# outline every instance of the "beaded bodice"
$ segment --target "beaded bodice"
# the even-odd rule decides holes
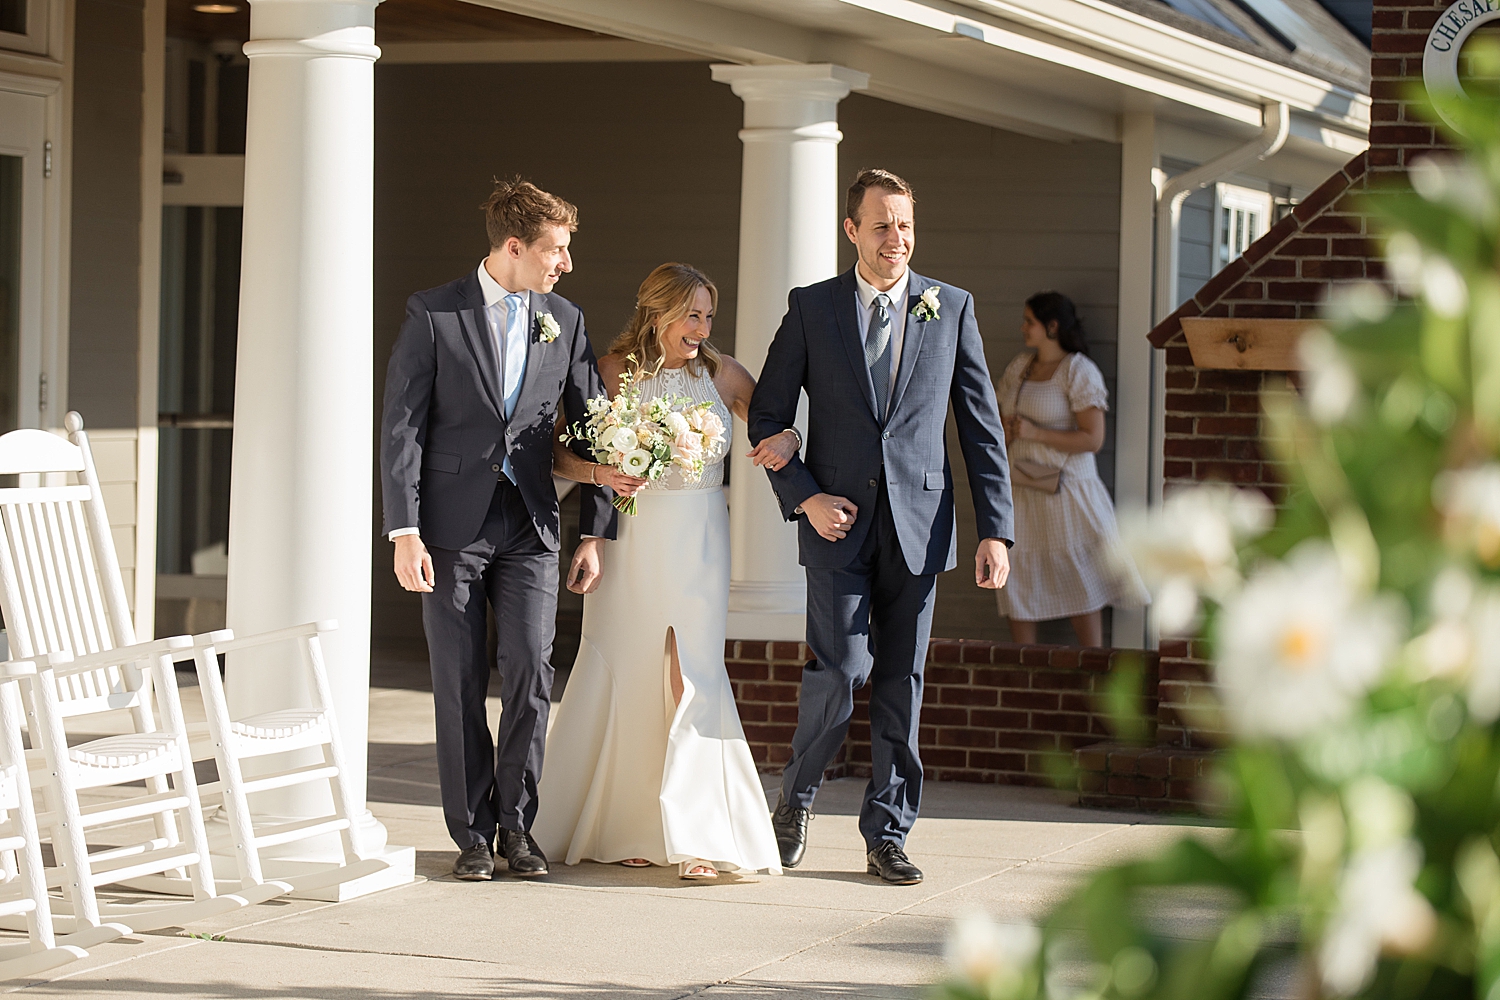
[[[640,389],[642,402],[663,397],[669,398],[684,397],[698,403],[708,402],[725,427],[724,439],[705,456],[705,466],[701,478],[696,481],[688,481],[681,468],[673,466],[657,481],[644,488],[651,491],[679,491],[721,489],[724,481],[724,460],[728,451],[732,429],[732,416],[723,402],[712,379],[705,369],[700,375],[693,375],[686,366],[673,369],[663,369],[653,376],[640,378],[636,384]]]

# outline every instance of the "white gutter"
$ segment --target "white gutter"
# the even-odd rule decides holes
[[[1179,241],[1182,205],[1193,193],[1250,163],[1268,158],[1281,149],[1289,133],[1290,111],[1286,103],[1268,103],[1263,110],[1261,133],[1253,140],[1168,181],[1158,195],[1156,209],[1156,261],[1154,322],[1159,323],[1177,307],[1178,287]]]

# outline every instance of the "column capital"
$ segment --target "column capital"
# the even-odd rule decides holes
[[[374,23],[377,0],[250,0],[251,18],[250,41],[246,47],[246,55],[294,55],[313,56],[342,55],[370,59],[378,58],[379,50],[374,45]]]
[[[716,64],[711,66],[712,80],[727,84],[746,103],[745,124],[747,128],[797,128],[821,122],[835,122],[837,104],[853,90],[864,90],[868,84],[869,74],[837,65],[823,64],[740,65]]]

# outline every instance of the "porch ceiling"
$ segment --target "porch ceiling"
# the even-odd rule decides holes
[[[1252,134],[1260,125],[1262,102],[1285,100],[1310,124],[1338,129],[1361,139],[1368,123],[1368,98],[1335,85],[1106,4],[1075,0],[1052,2],[972,0],[964,7],[903,0],[562,0],[470,0],[474,3],[698,54],[705,58],[743,63],[837,62],[871,74],[871,95],[974,121],[1057,140],[1085,138],[1117,141],[1120,113],[1153,108],[1159,116],[1234,136]]]
[[[498,41],[505,42],[550,42],[613,41],[613,37],[566,24],[457,0],[385,0],[378,6],[376,23],[377,43]],[[249,40],[250,7],[246,0],[230,0],[237,9],[233,14],[200,13],[193,8],[206,0],[167,0],[167,25],[170,36],[204,41],[223,40]]]

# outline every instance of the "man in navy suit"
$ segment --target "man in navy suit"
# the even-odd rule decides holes
[[[771,345],[749,410],[748,437],[756,443],[792,426],[801,392],[809,396],[807,455],[767,469],[784,516],[798,523],[800,556],[807,578],[807,641],[815,658],[804,668],[796,733],[773,820],[784,866],[801,863],[813,798],[848,729],[855,689],[870,683],[872,770],[858,824],[867,846],[867,871],[897,885],[921,882],[922,872],[904,854],[904,841],[918,813],[923,775],[918,748],[918,725],[937,574],[957,566],[953,481],[944,435],[951,402],[972,493],[980,542],[975,559],[975,581],[983,589],[1003,587],[1009,572],[1008,547],[1013,537],[1012,504],[1003,429],[969,292],[916,275],[908,266],[914,243],[914,196],[909,183],[887,170],[861,170],[848,192],[844,231],[858,251],[857,265],[835,278],[791,291],[787,313]]]
[[[491,251],[475,270],[444,286],[413,294],[387,369],[381,442],[384,530],[395,544],[394,570],[404,589],[421,593],[433,684],[440,786],[446,824],[460,851],[453,870],[458,879],[476,881],[493,877],[495,846],[516,876],[546,875],[548,862],[528,832],[536,812],[553,674],[549,658],[554,635],[559,565],[559,505],[552,478],[553,438],[560,407],[569,424],[585,416],[585,400],[604,393],[580,309],[551,290],[572,265],[568,247],[577,217],[574,206],[524,181],[500,181],[484,207]],[[582,486],[579,545],[569,572],[570,588],[584,594],[598,585],[603,539],[615,537],[616,516],[606,489]],[[486,601],[495,612],[502,705],[497,747],[492,744],[484,706],[490,678],[486,639]]]

